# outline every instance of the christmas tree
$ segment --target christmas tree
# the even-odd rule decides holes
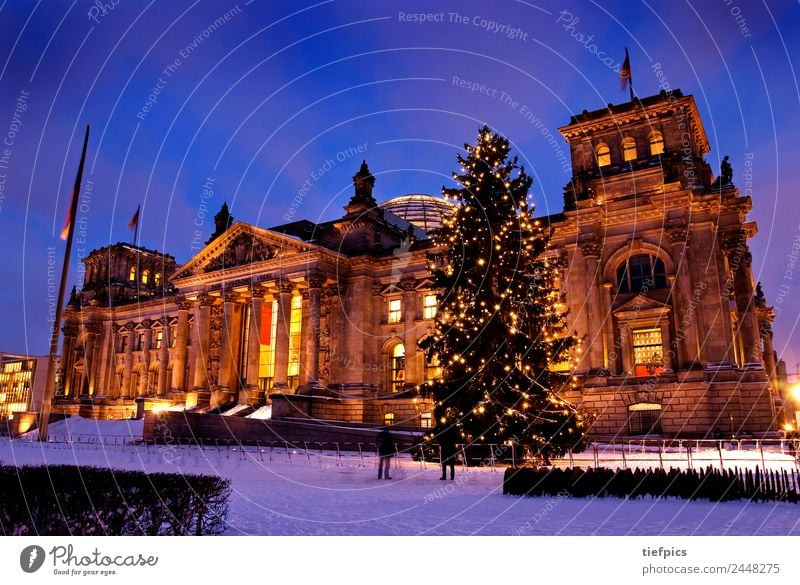
[[[474,147],[465,143],[466,156],[458,155],[461,172],[452,174],[460,188],[443,188],[443,194],[457,205],[454,214],[444,220],[443,227],[434,235],[435,251],[427,257],[437,290],[441,290],[434,333],[421,343],[429,361],[437,358],[442,368],[441,379],[432,385],[437,425],[433,439],[458,431],[463,444],[530,445],[544,461],[582,446],[587,420],[558,393],[570,385],[570,369],[581,342],[566,333],[565,312],[560,309],[559,270],[562,261],[549,250],[549,228],[535,219],[528,201],[532,180],[514,157],[509,159],[509,140],[483,126]]]

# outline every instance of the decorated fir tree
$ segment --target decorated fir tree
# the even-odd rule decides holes
[[[465,145],[466,155],[457,157],[462,171],[452,175],[461,187],[442,191],[457,207],[434,237],[436,249],[429,257],[429,266],[440,294],[434,333],[421,344],[428,360],[438,359],[442,369],[441,380],[433,384],[437,425],[435,435],[451,435],[454,427],[464,443],[531,445],[544,460],[581,446],[587,421],[559,393],[570,384],[571,357],[579,350],[579,341],[566,333],[565,313],[559,307],[560,293],[558,284],[560,261],[548,248],[549,228],[535,219],[527,201],[532,180],[509,154],[509,141],[485,126],[480,130],[475,146]]]

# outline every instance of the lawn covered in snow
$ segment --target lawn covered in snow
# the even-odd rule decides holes
[[[216,474],[232,480],[228,534],[235,535],[715,535],[781,535],[800,534],[800,506],[783,503],[717,503],[676,500],[643,500],[548,498],[524,498],[502,495],[502,468],[456,469],[456,481],[439,481],[440,469],[404,458],[394,461],[391,480],[378,480],[375,457],[350,454],[339,459],[332,453],[274,450],[202,448],[172,445],[146,446],[115,439],[141,437],[141,421],[96,421],[72,419],[51,425],[51,437],[98,435],[106,444],[81,441],[40,444],[34,441],[0,439],[0,461],[15,464],[65,464],[201,474]]]

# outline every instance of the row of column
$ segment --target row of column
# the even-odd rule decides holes
[[[262,316],[265,304],[277,300],[277,319],[274,344],[273,389],[279,392],[288,390],[288,376],[292,299],[299,292],[296,285],[289,281],[280,281],[273,286],[253,285],[249,291],[249,296],[231,291],[223,294],[222,299],[223,310],[220,353],[217,380],[220,391],[239,391],[239,401],[243,403],[251,399],[251,395],[259,391],[260,339]],[[307,287],[303,292],[303,316],[301,328],[301,384],[306,385],[316,384],[319,372],[321,295],[324,278],[320,275],[312,275],[306,281]],[[209,390],[209,362],[211,338],[211,307],[219,303],[220,297],[204,294],[194,301],[195,323],[191,333],[195,352],[193,388],[198,391]],[[242,353],[246,356],[244,378],[239,370]],[[240,327],[247,327],[247,335],[242,337]],[[240,347],[239,339],[246,340],[246,346]],[[248,314],[247,320],[242,319],[242,314]]]

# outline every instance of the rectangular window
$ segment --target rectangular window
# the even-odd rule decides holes
[[[288,384],[291,389],[296,388],[299,382],[300,366],[301,334],[302,310],[302,296],[297,295],[292,297],[290,318],[289,341]]]
[[[400,323],[402,320],[402,303],[401,299],[393,299],[389,301],[388,310],[388,323]]]
[[[434,356],[429,363],[426,357],[424,360],[425,367],[424,368],[424,378],[425,382],[433,382],[442,378],[442,371],[438,356]]]
[[[632,330],[633,341],[634,365],[635,370],[633,374],[637,376],[660,375],[664,369],[663,362],[663,350],[661,329],[657,327],[655,328]]]
[[[437,298],[435,294],[432,294],[423,296],[423,306],[424,312],[423,319],[433,319],[436,317],[437,309]]]
[[[174,348],[176,344],[177,336],[177,326],[175,325],[171,325],[169,329],[169,347]]]
[[[138,351],[142,351],[144,347],[144,343],[145,335],[144,333],[139,333],[137,339],[137,343],[136,350]]]
[[[161,330],[156,331],[155,340],[155,349],[161,349],[163,341],[163,329]]]
[[[420,413],[420,427],[428,429],[432,428],[432,412]]]
[[[128,346],[128,335],[127,333],[123,333],[120,337],[119,352],[124,354],[127,350]]]

